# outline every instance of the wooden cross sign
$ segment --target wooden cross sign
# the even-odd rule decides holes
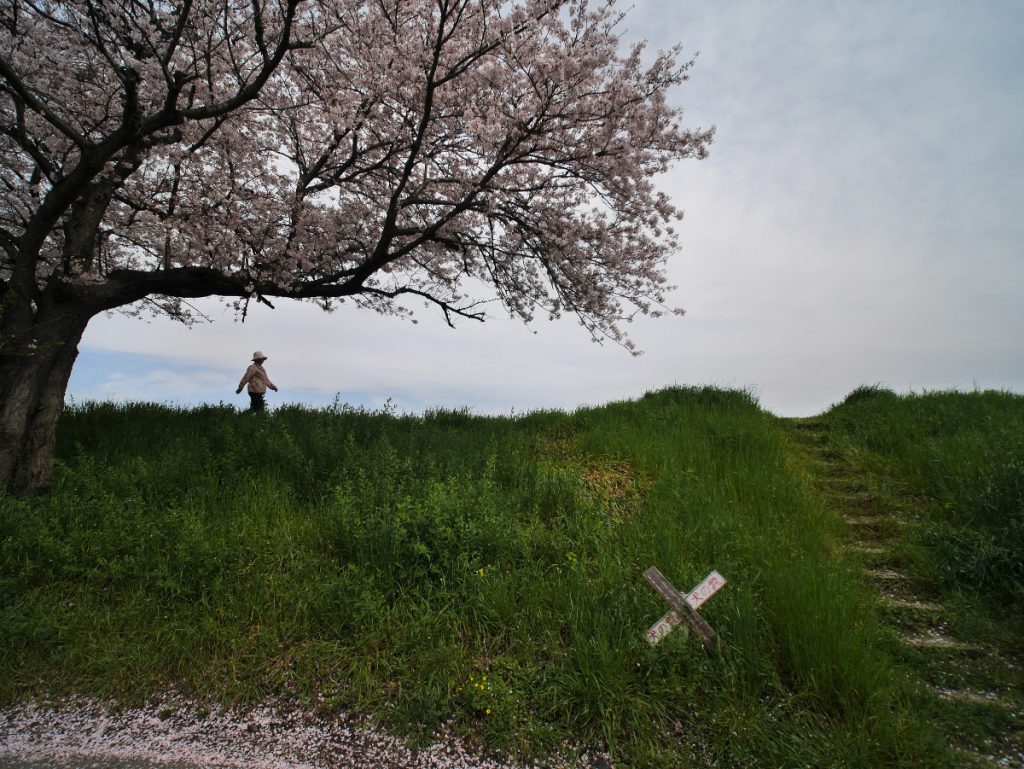
[[[712,627],[697,613],[697,609],[722,587],[726,584],[726,580],[717,571],[713,571],[696,587],[687,595],[680,593],[654,565],[642,574],[646,580],[662,597],[670,605],[670,611],[655,623],[646,633],[646,639],[654,647],[679,624],[684,621],[697,632],[706,646],[712,648],[716,635]]]

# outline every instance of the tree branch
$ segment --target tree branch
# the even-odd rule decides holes
[[[0,56],[0,74],[17,96],[30,108],[41,116],[82,150],[91,145],[85,137],[81,135],[68,123],[55,113],[42,101],[35,96],[22,81],[15,71],[11,68],[5,57]]]
[[[363,288],[362,293],[393,299],[405,295],[411,295],[420,297],[438,306],[444,314],[446,323],[450,328],[455,328],[452,318],[453,315],[481,322],[487,320],[484,311],[472,312],[472,308],[487,303],[483,301],[475,302],[465,307],[457,307],[445,300],[440,299],[427,292],[409,287],[404,287],[392,290],[385,290],[371,287]]]

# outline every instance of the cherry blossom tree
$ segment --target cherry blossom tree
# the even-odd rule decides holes
[[[484,297],[523,319],[572,313],[592,335],[632,347],[620,324],[636,313],[656,314],[665,309],[665,261],[677,246],[673,224],[681,214],[653,183],[675,160],[705,156],[712,131],[684,129],[666,94],[687,78],[677,50],[647,55],[641,45],[624,48],[615,5],[553,0],[0,0],[0,482],[11,492],[42,490],[51,481],[54,431],[80,340],[91,317],[113,310],[162,312],[188,322],[191,297],[222,296],[244,313],[250,302],[282,297],[317,301],[326,309],[345,299],[382,313],[406,313],[420,302],[435,306],[447,321],[484,318]]]

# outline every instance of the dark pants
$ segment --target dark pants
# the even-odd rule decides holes
[[[249,392],[250,402],[249,412],[264,412],[266,407],[265,400],[265,393],[259,393]]]

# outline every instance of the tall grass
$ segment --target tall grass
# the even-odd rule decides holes
[[[936,392],[899,396],[885,388],[860,388],[826,416],[864,466],[892,480],[899,487],[892,490],[919,497],[929,513],[914,534],[916,560],[929,578],[948,590],[970,590],[991,604],[1018,605],[1024,597],[1024,397],[1002,392]]]
[[[186,410],[141,404],[90,404],[69,410],[60,421],[58,481],[50,495],[32,499],[0,498],[0,699],[79,691],[132,701],[174,687],[215,701],[247,703],[274,697],[365,712],[408,734],[426,733],[444,721],[498,749],[536,756],[571,744],[609,748],[620,766],[937,766],[942,760],[935,734],[909,708],[881,644],[869,600],[835,554],[839,532],[800,472],[794,472],[779,425],[747,393],[705,389],[670,389],[598,409],[488,419],[457,410],[402,417],[343,407],[318,411],[288,406],[264,417],[216,407]],[[678,631],[651,649],[643,633],[667,608],[639,577],[654,563],[680,588],[689,588],[716,567],[730,583],[701,610],[723,639],[717,654]]]

